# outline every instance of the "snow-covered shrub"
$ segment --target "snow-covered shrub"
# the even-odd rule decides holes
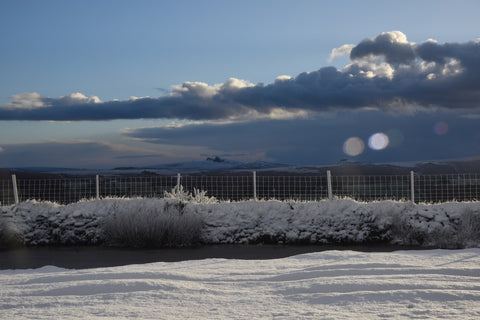
[[[214,197],[207,196],[207,191],[202,191],[198,189],[194,188],[193,195],[188,191],[184,190],[183,186],[181,184],[178,188],[174,187],[171,192],[165,191],[163,196],[167,199],[177,200],[184,202],[207,203],[216,203],[219,201]]]
[[[459,214],[459,221],[457,227],[457,231],[459,240],[462,244],[462,247],[468,247],[477,246],[480,242],[480,211],[475,211],[470,208],[466,208]]]
[[[160,202],[164,206],[158,207],[142,205],[142,201],[138,201],[136,206],[130,208],[126,207],[114,206],[113,213],[104,218],[102,226],[105,240],[108,245],[136,247],[167,247],[192,245],[198,243],[200,238],[201,230],[203,224],[200,216],[192,213],[188,213],[184,211],[185,204],[180,201],[164,200]]]
[[[9,248],[21,245],[22,243],[21,238],[18,232],[11,223],[10,224],[6,217],[2,216],[0,216],[0,248]]]
[[[478,246],[480,242],[480,211],[477,209],[473,210],[471,205],[463,203],[444,203],[446,204],[428,205],[416,205],[411,208],[405,207],[406,210],[392,214],[389,229],[391,242],[404,245],[417,245],[425,247],[446,248],[452,249]]]

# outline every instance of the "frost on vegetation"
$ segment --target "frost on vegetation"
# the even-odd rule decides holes
[[[183,189],[185,188],[181,185],[173,188],[171,192],[165,191],[164,194],[164,198],[169,199],[176,200],[184,202],[203,203],[203,204],[210,203],[218,203],[218,200],[214,197],[207,196],[207,191],[202,191],[196,188],[193,189],[193,194],[186,190]]]
[[[159,201],[158,206],[151,206],[145,205],[145,201],[135,201],[135,206],[121,206],[116,203],[112,208],[112,213],[106,216],[102,223],[102,228],[105,240],[107,245],[135,247],[167,247],[192,245],[198,243],[201,235],[202,220],[199,216],[191,213],[185,212],[185,204],[180,201],[165,200]]]
[[[22,244],[21,237],[18,230],[16,229],[14,224],[10,220],[9,222],[9,218],[2,215],[0,217],[0,248],[10,248],[19,246]]]
[[[467,207],[460,215],[460,223],[456,224],[457,228],[457,233],[459,236],[459,241],[463,246],[468,247],[472,247],[480,245],[480,210],[475,211]]]
[[[480,246],[480,209],[478,205],[474,206],[463,203],[457,203],[454,205],[450,204],[428,205],[418,205],[415,210],[394,213],[391,217],[390,228],[392,242],[405,245],[418,245],[426,247],[434,247],[451,249]]]
[[[480,247],[480,202],[456,202],[437,204],[414,204],[410,202],[384,201],[365,203],[347,199],[311,202],[279,201],[261,201],[219,202],[195,190],[193,195],[180,188],[169,193],[165,199],[117,198],[86,201],[65,205],[46,202],[27,201],[16,205],[0,207],[0,242],[3,246],[16,241],[29,245],[105,245],[141,247],[185,246],[199,244],[259,244],[263,243],[280,244],[365,244],[379,243],[444,248]]]

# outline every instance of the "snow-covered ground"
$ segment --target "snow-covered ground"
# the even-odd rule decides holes
[[[327,251],[271,260],[210,259],[178,262],[162,262],[118,267],[71,270],[50,266],[28,270],[0,270],[0,314],[3,319],[321,319],[480,319],[480,247],[480,212],[480,202],[448,203],[433,205],[386,201],[367,203],[344,200],[311,202],[250,201],[234,203],[211,203],[181,202],[170,199],[104,199],[65,205],[32,201],[0,208],[0,244],[123,244],[150,245],[158,243],[179,244],[197,241],[204,244],[241,243],[307,243],[314,244],[335,243],[363,243],[376,242],[471,249],[381,252]]]
[[[15,241],[30,245],[72,245],[109,244],[138,246],[187,245],[194,243],[213,244],[231,243],[318,244],[353,244],[377,242],[440,248],[463,248],[480,246],[480,202],[456,202],[431,205],[389,201],[362,203],[347,199],[330,201],[308,202],[255,201],[210,203],[185,202],[169,199],[103,199],[64,205],[44,202],[28,201],[15,206],[0,207],[0,244]]]
[[[166,263],[158,263],[94,269],[70,270],[49,266],[31,270],[0,270],[0,314],[3,319],[363,319],[480,319],[480,248],[456,250],[401,251],[385,253],[370,253],[350,251],[329,251],[299,255],[287,258],[272,260],[244,260],[212,259]]]

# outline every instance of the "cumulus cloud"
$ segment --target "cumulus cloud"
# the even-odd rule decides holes
[[[329,59],[329,62],[331,62],[336,58],[340,56],[346,55],[350,55],[350,53],[355,46],[356,45],[350,44],[346,44],[344,45],[340,46],[342,47],[332,49]]]
[[[1,106],[6,109],[31,109],[43,107],[45,106],[44,98],[40,94],[33,92],[35,93],[23,93],[11,96],[10,99],[12,103],[5,105]]]
[[[391,32],[385,32],[371,39],[365,39],[351,49],[350,54],[351,61],[360,60],[367,56],[373,56],[375,57],[380,56],[384,57],[386,62],[390,64],[410,64],[416,57],[414,49],[415,44],[407,41],[406,35],[399,31],[393,31]]]
[[[295,77],[281,76],[268,85],[254,84],[244,80],[231,78],[224,83],[212,85],[201,82],[188,82],[174,86],[169,94],[156,98],[145,97],[119,101],[101,102],[98,97],[88,97],[79,93],[57,98],[47,98],[35,93],[24,93],[10,97],[11,103],[0,106],[0,120],[99,120],[152,118],[202,120],[235,119],[254,115],[267,117],[277,113],[273,110],[283,110],[292,114],[300,110],[311,113],[345,109],[355,110],[364,108],[400,112],[410,112],[417,109],[440,108],[477,110],[480,106],[480,41],[441,44],[431,39],[419,44],[409,42],[406,35],[399,31],[383,32],[378,36],[360,41],[357,45],[345,45],[332,51],[331,58],[349,53],[350,63],[341,70],[332,67],[324,67],[316,71],[301,73]]]
[[[40,108],[59,106],[69,106],[81,104],[90,104],[101,103],[101,100],[96,96],[87,97],[83,94],[78,92],[70,94],[66,96],[59,97],[55,99],[44,97],[39,94],[40,93],[23,93],[11,96],[10,99],[11,102],[12,103],[0,106],[1,109],[9,109],[13,111],[16,109],[25,110],[30,110]]]
[[[291,80],[292,78],[291,76],[287,75],[282,75],[278,76],[275,80],[276,81],[282,81]]]

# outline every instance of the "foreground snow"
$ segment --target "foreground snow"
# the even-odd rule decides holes
[[[386,253],[369,253],[349,251],[329,251],[307,254],[276,260],[236,260],[214,259],[168,263],[157,263],[107,268],[70,270],[49,266],[32,270],[0,270],[0,313],[4,319],[106,319],[332,319],[379,319],[390,318],[413,319],[480,319],[480,249],[450,250],[401,251]]]

